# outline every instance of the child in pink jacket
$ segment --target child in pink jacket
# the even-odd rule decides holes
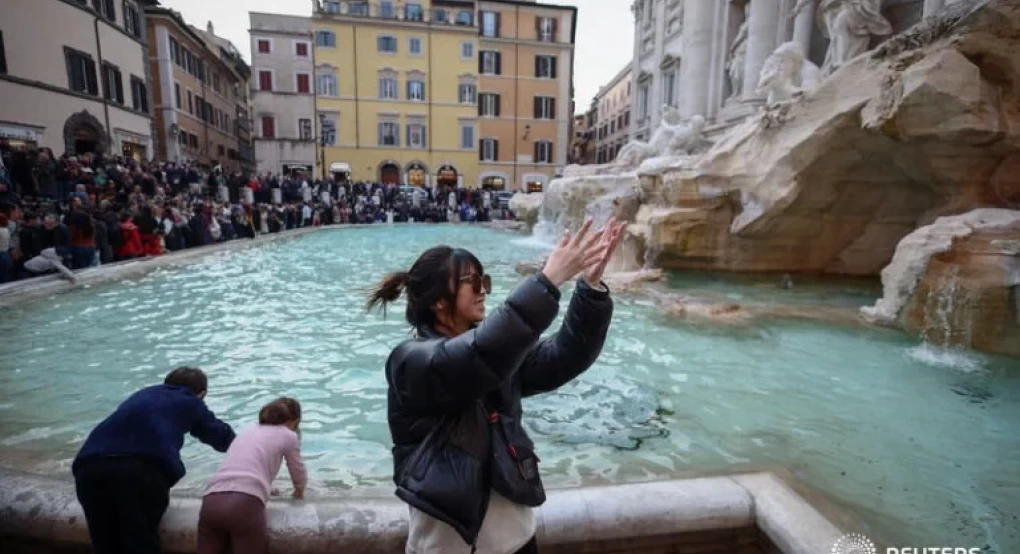
[[[248,554],[260,554],[265,552],[267,535],[265,507],[272,490],[272,484],[285,458],[294,488],[293,498],[302,499],[307,481],[307,474],[302,460],[297,432],[301,417],[300,403],[291,398],[279,398],[263,407],[259,414],[259,425],[248,427],[235,438],[218,470],[211,479],[202,502],[198,528],[198,554],[219,554],[229,551]]]

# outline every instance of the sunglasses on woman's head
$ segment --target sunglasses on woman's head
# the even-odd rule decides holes
[[[475,294],[480,294],[484,288],[485,294],[491,294],[492,288],[490,275],[484,274],[480,275],[477,273],[473,273],[473,274],[465,276],[459,279],[460,282],[470,282],[472,289]]]

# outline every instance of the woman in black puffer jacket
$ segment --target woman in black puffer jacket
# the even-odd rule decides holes
[[[406,552],[416,554],[450,553],[505,554],[536,551],[534,509],[546,500],[532,443],[521,424],[521,398],[554,390],[587,370],[600,354],[610,323],[613,303],[600,277],[621,236],[624,225],[611,222],[603,230],[590,234],[590,219],[574,237],[565,236],[552,252],[542,272],[525,279],[487,319],[484,302],[492,284],[476,257],[464,250],[437,246],[423,253],[409,271],[388,275],[369,298],[368,308],[396,300],[403,291],[407,296],[406,317],[416,335],[395,348],[387,360],[388,418],[393,443],[394,475],[398,496],[410,505],[410,527]],[[560,331],[549,338],[539,338],[556,318],[560,296],[559,287],[582,272]]]

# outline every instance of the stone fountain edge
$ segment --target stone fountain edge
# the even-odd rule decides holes
[[[537,536],[544,550],[555,551],[571,545],[590,545],[613,540],[636,540],[646,537],[676,536],[701,532],[737,532],[757,528],[777,550],[786,554],[815,554],[828,551],[842,534],[838,528],[771,472],[733,475],[570,489],[551,490],[546,504],[537,510]],[[346,552],[402,552],[407,530],[407,507],[393,497],[351,497],[333,496],[294,500],[271,500],[267,516],[272,551],[293,553]],[[21,539],[77,551],[88,546],[87,527],[71,481],[29,474],[0,467],[0,536],[13,541]],[[172,495],[161,529],[164,550],[170,552],[193,552],[201,499]]]

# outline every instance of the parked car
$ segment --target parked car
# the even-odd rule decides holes
[[[493,204],[496,208],[501,209],[508,209],[508,205],[510,200],[515,193],[508,191],[500,191],[495,194],[495,198]]]

